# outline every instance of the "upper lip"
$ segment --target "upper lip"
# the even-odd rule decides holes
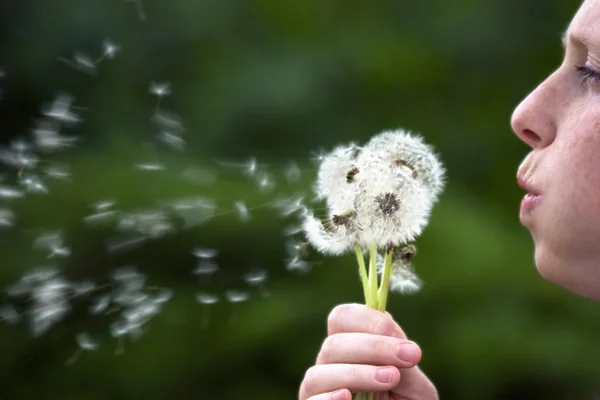
[[[535,195],[537,195],[536,196],[540,194],[538,190],[532,186],[521,177],[517,175],[517,182],[520,187],[525,190],[528,194]]]

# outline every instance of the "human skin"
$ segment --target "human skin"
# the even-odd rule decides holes
[[[521,208],[520,221],[530,230],[535,246],[535,264],[540,274],[548,280],[573,292],[596,301],[600,300],[600,187],[600,64],[600,0],[585,0],[564,35],[565,54],[562,64],[524,100],[514,111],[511,122],[514,133],[532,149],[519,168],[517,173],[521,185],[528,191],[540,195],[531,207]]]
[[[520,220],[530,231],[535,247],[535,265],[544,278],[575,293],[596,301],[600,298],[600,0],[584,0],[564,36],[565,55],[562,64],[521,102],[512,115],[511,124],[515,134],[532,149],[517,170],[518,183],[530,194],[521,207]],[[405,334],[389,314],[370,309],[363,305],[349,304],[335,307],[328,319],[328,335],[318,355],[316,364],[307,371],[299,391],[299,400],[350,400],[354,392],[377,392],[376,400],[420,400],[439,399],[435,387],[418,367],[422,353],[416,344],[407,340]],[[390,380],[386,383],[376,382],[376,371],[383,366],[391,368]],[[402,361],[395,356],[402,348],[407,354],[413,345],[414,357],[409,361]]]

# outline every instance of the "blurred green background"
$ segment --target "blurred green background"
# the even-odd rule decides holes
[[[28,135],[42,107],[62,92],[73,95],[83,121],[69,132],[81,138],[76,147],[44,156],[70,165],[71,181],[50,181],[48,195],[32,195],[9,204],[17,216],[15,226],[0,232],[0,284],[8,285],[38,265],[56,265],[71,279],[102,280],[115,267],[135,264],[152,285],[170,287],[175,293],[139,341],[126,341],[124,354],[116,355],[106,318],[91,317],[79,308],[41,337],[33,338],[27,325],[0,325],[0,399],[293,399],[306,369],[311,366],[326,334],[327,313],[337,304],[363,301],[353,256],[326,258],[312,252],[307,258],[316,265],[306,274],[285,270],[286,223],[269,207],[256,208],[247,224],[229,212],[234,201],[242,200],[249,206],[264,204],[277,196],[309,192],[316,170],[310,154],[346,141],[364,142],[381,130],[401,127],[421,133],[437,150],[448,168],[448,185],[418,245],[415,267],[426,285],[417,295],[390,297],[389,310],[423,351],[422,367],[437,386],[442,399],[588,399],[598,394],[600,313],[596,305],[543,281],[534,268],[532,240],[517,219],[521,192],[515,183],[516,168],[528,150],[511,132],[509,118],[516,104],[561,62],[560,36],[581,2],[564,0],[348,1],[86,0],[19,0],[0,4],[1,37],[0,130],[3,144]],[[214,198],[221,215],[194,229],[181,230],[121,255],[106,254],[104,244],[115,232],[81,223],[95,201],[114,197],[122,210],[151,207],[161,201],[193,195]],[[247,302],[231,304],[222,301],[211,308],[208,328],[201,326],[205,309],[193,299],[198,290],[222,293],[229,288],[239,288],[243,273],[259,265],[269,270],[267,298],[253,288]],[[185,127],[186,151],[175,151],[156,140],[156,128],[150,120],[157,101],[149,92],[151,82],[171,82],[172,94],[161,99],[161,108],[177,114]],[[218,160],[243,161],[251,156],[268,165],[279,184],[270,192],[261,192],[247,176],[219,165]],[[62,229],[72,252],[71,257],[49,260],[31,245],[37,234],[47,229]],[[193,276],[193,246],[218,247],[222,275],[212,282]],[[71,58],[76,49],[94,58],[102,54],[102,41],[109,38],[121,47],[115,58],[101,61],[94,76],[70,67],[59,58]],[[101,344],[68,367],[65,362],[76,350],[75,334],[86,331]],[[181,178],[185,168],[208,166],[219,172],[214,185]],[[282,176],[292,160],[303,170],[301,181],[289,185]],[[164,171],[144,173],[135,169],[137,163],[151,161],[166,166]],[[16,171],[5,167],[6,183],[16,179]]]

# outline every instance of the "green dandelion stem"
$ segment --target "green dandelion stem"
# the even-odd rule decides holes
[[[370,307],[378,310],[378,301],[377,297],[378,283],[377,260],[377,247],[372,245],[369,246],[370,254],[370,259],[369,282],[369,287],[371,302]]]
[[[387,301],[389,289],[389,283],[391,275],[391,270],[393,254],[392,250],[388,249],[385,253],[382,277],[379,290],[378,291],[378,310],[385,313]]]
[[[361,279],[363,287],[365,301],[368,306],[372,306],[371,305],[373,301],[369,289],[368,275],[364,259],[364,256],[359,245],[355,246],[355,250],[359,267],[359,272]]]

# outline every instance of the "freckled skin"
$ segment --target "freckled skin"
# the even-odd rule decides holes
[[[600,82],[590,79],[585,83],[575,68],[585,66],[600,73],[600,0],[585,0],[575,15],[565,35],[566,43],[565,55],[562,64],[527,97],[515,110],[511,121],[514,132],[532,149],[519,168],[519,175],[541,195],[540,201],[532,212],[521,214],[521,221],[530,230],[535,246],[535,262],[540,274],[547,279],[576,293],[600,301]]]

